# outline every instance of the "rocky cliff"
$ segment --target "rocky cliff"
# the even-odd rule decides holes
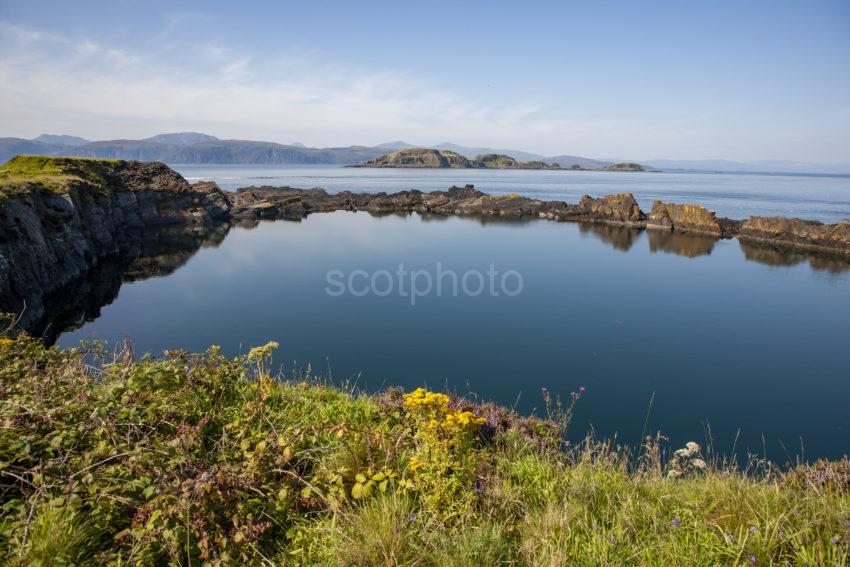
[[[145,228],[156,225],[206,223],[227,217],[230,207],[228,197],[213,184],[192,186],[178,174],[162,163],[20,156],[0,167],[0,311],[22,314],[22,324],[44,318],[44,297],[73,281],[85,277],[102,259],[127,252]]]

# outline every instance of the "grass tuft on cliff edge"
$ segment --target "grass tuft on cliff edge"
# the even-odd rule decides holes
[[[850,542],[850,463],[846,460],[799,467],[785,474],[767,463],[742,471],[705,462],[695,443],[666,457],[656,437],[633,456],[625,449],[589,439],[565,448],[562,440],[581,390],[563,406],[547,392],[546,403],[554,420],[522,417],[493,404],[478,405],[422,389],[407,394],[395,389],[372,396],[331,387],[308,377],[283,379],[272,373],[271,356],[277,345],[271,342],[237,358],[224,357],[216,346],[201,355],[172,350],[160,358],[133,358],[128,350],[111,354],[91,345],[60,352],[26,336],[6,333],[0,335],[0,559],[7,565],[88,564],[423,565],[847,565]]]
[[[0,196],[7,196],[37,190],[60,194],[67,193],[74,183],[85,183],[95,187],[104,185],[106,170],[118,164],[120,160],[113,160],[93,158],[38,156],[21,155],[12,158],[0,167]]]

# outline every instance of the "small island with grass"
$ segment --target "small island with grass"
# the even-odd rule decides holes
[[[453,151],[424,148],[408,148],[390,152],[377,158],[360,164],[347,166],[362,168],[423,168],[490,169],[554,170],[623,171],[645,171],[644,167],[635,163],[619,163],[597,168],[587,168],[576,165],[564,169],[557,163],[550,163],[538,160],[526,161],[520,161],[508,155],[491,153],[479,155],[471,159]]]

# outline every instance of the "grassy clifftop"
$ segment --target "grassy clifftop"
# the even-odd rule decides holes
[[[60,194],[68,191],[73,184],[82,182],[94,185],[102,185],[104,181],[104,172],[119,162],[115,160],[36,156],[17,156],[0,166],[0,193],[16,193],[38,188]]]
[[[271,343],[232,360],[214,348],[197,356],[177,350],[158,360],[77,350],[61,352],[26,337],[0,337],[0,547],[5,564],[195,564],[200,563],[298,565],[847,565],[850,540],[850,465],[846,461],[799,468],[785,474],[768,465],[742,472],[705,462],[694,444],[665,457],[656,439],[649,439],[637,455],[592,439],[565,449],[560,440],[581,390],[563,406],[547,397],[554,420],[523,418],[495,405],[475,405],[423,389],[407,394],[394,390],[375,396],[358,395],[304,379],[283,381],[270,376]]]
[[[178,191],[189,191],[189,184],[178,174],[162,163],[88,158],[34,156],[23,155],[14,157],[0,167],[0,197],[25,194],[32,192],[44,192],[56,194],[65,194],[77,187],[84,186],[92,190],[105,193],[123,190],[135,190],[144,189]]]

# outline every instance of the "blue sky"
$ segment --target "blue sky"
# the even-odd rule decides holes
[[[822,162],[850,162],[850,1],[750,2],[397,2],[135,2],[42,2],[2,0],[0,7],[0,136],[33,137],[43,132],[76,134],[95,139],[143,137],[166,131],[198,130],[226,138],[258,139],[321,146],[377,143],[399,139],[427,145],[443,142],[523,149],[548,155],[565,154],[633,159],[671,158],[786,159]]]

